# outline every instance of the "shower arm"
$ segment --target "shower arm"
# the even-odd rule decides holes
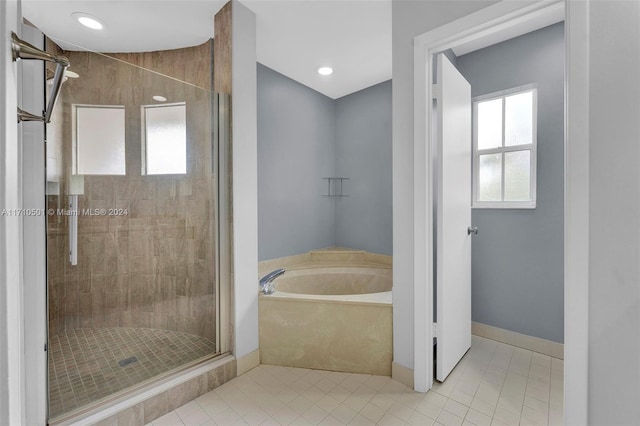
[[[18,122],[25,121],[41,121],[45,123],[49,123],[56,102],[63,82],[64,72],[70,65],[69,60],[64,56],[53,55],[38,48],[22,40],[13,32],[11,33],[12,56],[13,62],[19,59],[26,60],[41,60],[56,63],[56,68],[48,104],[42,116],[30,113],[18,108]]]

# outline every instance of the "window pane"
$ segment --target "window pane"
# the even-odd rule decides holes
[[[531,200],[530,188],[531,154],[529,150],[505,153],[505,201],[527,201]]]
[[[478,197],[478,201],[501,201],[501,188],[502,158],[502,154],[498,153],[499,154],[479,155],[479,174]]]
[[[477,114],[478,142],[478,149],[485,149],[498,147],[502,146],[502,98],[494,100],[479,102],[477,106],[478,110]]]
[[[126,175],[125,156],[125,111],[123,106],[102,106],[74,105],[76,124],[74,131],[76,132],[76,173],[84,175]]]
[[[510,146],[526,144],[531,144],[533,135],[532,124],[533,92],[526,92],[511,96],[505,97],[505,145]]]
[[[146,174],[186,174],[186,105],[171,105],[159,107],[145,107],[146,143]]]

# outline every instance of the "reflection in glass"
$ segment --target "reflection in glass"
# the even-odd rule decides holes
[[[494,148],[502,146],[502,99],[490,100],[492,101],[479,102],[477,105],[478,149],[483,149]]]
[[[501,177],[502,167],[502,154],[497,154],[479,155],[479,173],[478,196],[478,201],[501,201],[501,191],[502,181]]]
[[[506,97],[505,100],[505,146],[512,146],[532,143],[533,133],[532,113],[533,105],[533,92],[530,91]]]
[[[505,190],[504,201],[527,201],[531,200],[530,187],[531,180],[530,175],[530,150],[517,151],[505,153]]]

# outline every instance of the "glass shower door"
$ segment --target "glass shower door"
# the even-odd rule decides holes
[[[217,211],[217,183],[213,165],[213,93],[210,88],[212,58],[209,42],[190,48],[159,52],[110,54],[81,51],[63,51],[51,41],[47,49],[66,54],[77,77],[66,80],[51,123],[47,128],[47,211],[47,239],[49,355],[49,418],[60,419],[136,387],[219,354],[219,293],[216,267]]]

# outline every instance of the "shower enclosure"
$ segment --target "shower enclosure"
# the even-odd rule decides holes
[[[158,52],[113,54],[63,50],[47,39],[47,51],[69,57],[72,72],[63,86],[51,122],[47,127],[47,226],[48,358],[49,419],[61,419],[155,379],[214,357],[220,353],[220,297],[218,273],[218,184],[213,135],[212,49],[210,41],[195,47]]]

